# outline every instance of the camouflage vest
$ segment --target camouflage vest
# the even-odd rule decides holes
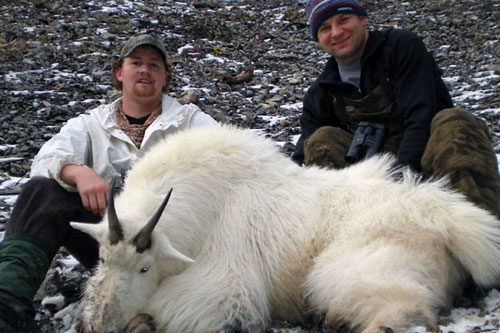
[[[352,99],[347,97],[343,97],[343,103],[351,126],[354,130],[361,121],[373,122],[385,125],[388,130],[387,138],[382,149],[384,151],[395,153],[400,143],[403,130],[402,120],[400,115],[393,104],[391,94],[385,84],[380,84],[372,91],[367,95],[359,99]],[[339,104],[335,96],[333,98],[333,105],[338,106]]]

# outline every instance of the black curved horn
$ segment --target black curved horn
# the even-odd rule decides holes
[[[152,217],[142,229],[138,233],[134,238],[133,242],[136,247],[137,252],[141,253],[147,249],[151,246],[151,235],[161,216],[168,202],[172,192],[174,188],[171,188],[164,199],[160,206]]]
[[[107,206],[109,233],[109,239],[111,244],[114,245],[116,244],[124,238],[122,229],[118,220],[114,204],[114,196],[115,180],[114,177],[111,183],[108,198],[108,206]]]

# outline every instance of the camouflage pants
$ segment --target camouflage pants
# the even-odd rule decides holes
[[[431,134],[421,161],[422,172],[426,176],[440,177],[446,175],[449,179],[451,186],[455,189],[465,194],[469,200],[497,215],[500,219],[500,180],[497,160],[493,150],[487,128],[483,121],[474,117],[470,112],[457,108],[441,110],[434,118],[431,125]],[[348,165],[344,158],[352,139],[352,135],[339,128],[326,126],[320,128],[307,139],[304,145],[305,164],[333,168],[342,168]]]

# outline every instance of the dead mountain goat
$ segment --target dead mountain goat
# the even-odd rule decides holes
[[[74,227],[90,234],[100,242],[101,261],[85,292],[86,305],[82,317],[82,328],[88,332],[120,332],[139,313],[153,317],[158,332],[213,332],[229,326],[245,328],[255,324],[265,325],[275,318],[299,323],[307,311],[325,314],[327,323],[333,325],[343,322],[363,332],[378,332],[382,326],[398,332],[415,325],[435,326],[438,309],[448,306],[468,271],[479,285],[487,286],[496,283],[500,272],[500,222],[490,214],[466,201],[463,196],[446,189],[441,181],[419,183],[411,172],[405,172],[404,180],[394,181],[391,176],[393,161],[389,156],[376,157],[342,170],[326,170],[313,167],[301,168],[279,152],[272,140],[256,136],[249,131],[223,126],[207,126],[175,134],[153,148],[129,173],[125,186],[99,225],[72,223]],[[173,192],[164,213],[165,197],[172,187]]]

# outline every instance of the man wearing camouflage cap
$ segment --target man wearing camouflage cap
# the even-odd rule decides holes
[[[307,0],[306,15],[312,37],[324,51],[331,55],[321,74],[309,89],[304,99],[300,125],[302,133],[292,157],[299,164],[338,168],[342,168],[367,157],[372,152],[390,152],[395,155],[400,165],[409,167],[427,177],[447,175],[453,188],[462,192],[473,202],[500,217],[500,183],[497,160],[491,144],[486,125],[466,110],[454,108],[450,95],[441,77],[441,72],[434,59],[418,36],[406,30],[367,31],[368,13],[358,0]]]
[[[174,99],[165,94],[171,74],[165,47],[160,40],[150,35],[139,35],[128,40],[123,47],[120,55],[112,61],[112,79],[114,87],[122,92],[122,96],[110,104],[102,105],[67,122],[60,132],[44,144],[34,159],[31,171],[31,178],[23,187],[7,224],[4,239],[0,245],[0,333],[37,331],[33,322],[34,312],[31,302],[40,285],[43,281],[52,259],[60,246],[64,246],[87,268],[92,268],[98,261],[98,243],[89,236],[70,227],[68,221],[99,222],[106,208],[110,182],[116,178],[120,179],[121,172],[130,168],[143,153],[164,137],[185,128],[211,124],[216,122],[193,104],[181,105]]]

